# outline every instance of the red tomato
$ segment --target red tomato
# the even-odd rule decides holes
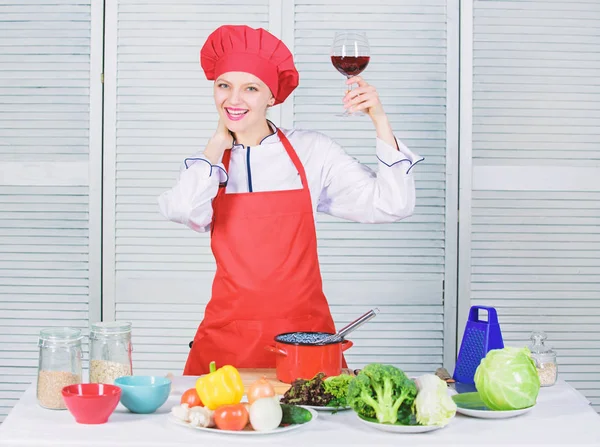
[[[238,431],[243,429],[248,423],[249,419],[249,415],[245,405],[240,403],[241,404],[227,405],[221,406],[214,411],[214,415],[215,425],[220,429]]]
[[[197,406],[203,406],[202,402],[201,401],[195,388],[191,388],[187,390],[186,390],[182,395],[180,403],[182,404],[187,403],[190,408]]]

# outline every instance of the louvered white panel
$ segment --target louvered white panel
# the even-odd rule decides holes
[[[600,140],[600,88],[598,82],[600,67],[600,2],[579,2],[537,1],[474,1],[473,78],[473,170],[471,264],[471,304],[487,304],[498,308],[504,337],[510,345],[526,345],[532,330],[544,330],[558,353],[560,375],[581,391],[600,409],[600,238],[600,171],[598,167]]]
[[[206,80],[199,63],[199,51],[210,32],[222,24],[246,24],[250,26],[269,28],[269,0],[234,1],[148,0],[121,0],[107,4],[106,94],[107,122],[105,145],[105,234],[104,318],[133,321],[134,369],[150,373],[182,372],[189,350],[188,343],[192,340],[208,301],[215,268],[213,256],[209,249],[210,237],[167,221],[160,215],[156,199],[158,195],[173,186],[183,160],[204,146],[216,128],[217,116],[212,95],[212,82]]]
[[[37,374],[38,360],[37,339],[41,328],[69,326],[79,328],[86,334],[90,317],[100,319],[99,282],[93,271],[99,265],[95,250],[100,240],[99,228],[89,220],[99,216],[89,196],[99,192],[100,163],[90,170],[90,160],[101,159],[101,147],[91,143],[91,137],[102,124],[90,125],[90,117],[94,112],[90,98],[99,91],[99,71],[95,87],[91,87],[90,74],[94,67],[101,67],[101,54],[92,49],[92,7],[89,0],[22,0],[0,2],[0,178],[0,423]],[[92,52],[97,59],[91,62]],[[89,302],[92,295],[97,302]],[[96,241],[91,240],[93,230]]]
[[[0,420],[2,420],[20,397],[22,392],[35,377],[38,364],[37,337],[41,328],[67,326],[81,329],[86,335],[89,318],[89,239],[88,188],[83,186],[64,187],[60,186],[12,186],[0,185]],[[83,349],[87,353],[87,342]]]
[[[337,325],[342,326],[370,308],[378,306],[382,314],[351,336],[356,345],[347,352],[348,361],[357,368],[374,361],[393,363],[411,373],[432,372],[443,363],[444,335],[443,283],[445,271],[445,182],[447,79],[447,6],[445,0],[439,0],[367,3],[332,0],[322,2],[295,0],[294,21],[294,51],[302,80],[294,98],[294,126],[323,131],[343,146],[347,152],[365,164],[377,169],[374,128],[369,118],[342,120],[334,115],[341,111],[345,79],[330,63],[330,48],[335,32],[354,29],[366,31],[371,47],[371,61],[362,76],[377,88],[396,135],[409,147],[427,159],[413,170],[417,184],[417,207],[414,216],[399,223],[378,225],[357,224],[320,214],[318,221],[319,251],[325,287]]]
[[[475,1],[473,54],[474,59],[473,98],[474,117],[473,152],[475,163],[498,164],[561,165],[565,159],[570,166],[589,166],[589,160],[598,160],[599,120],[600,116],[598,74],[600,68],[598,28],[600,24],[600,3],[594,2],[534,1]]]

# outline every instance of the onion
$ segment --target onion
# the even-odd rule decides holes
[[[247,394],[248,401],[250,405],[254,403],[258,399],[266,397],[275,397],[275,390],[271,384],[267,381],[265,375],[262,378],[252,383],[248,389]]]
[[[270,431],[276,429],[282,421],[283,413],[280,403],[273,396],[256,400],[250,407],[249,412],[249,420],[252,427],[255,431]]]

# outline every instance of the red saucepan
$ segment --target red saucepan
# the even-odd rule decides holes
[[[333,334],[321,332],[291,332],[277,335],[274,346],[266,346],[265,349],[276,354],[276,375],[279,380],[285,383],[291,383],[298,378],[311,379],[321,371],[327,376],[335,376],[341,374],[342,364],[342,353],[353,345],[352,341],[339,339],[323,344],[318,342]]]

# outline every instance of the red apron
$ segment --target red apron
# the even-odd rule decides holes
[[[212,288],[212,297],[206,307],[204,318],[198,329],[184,369],[184,375],[199,375],[207,373],[210,362],[215,361],[218,367],[229,364],[239,368],[275,368],[275,354],[265,350],[265,346],[273,344],[274,336],[284,332],[307,331],[335,332],[335,327],[326,298],[323,293],[317,251],[317,241],[310,193],[304,168],[288,139],[278,129],[278,134],[301,179],[303,189],[275,191],[225,194],[225,187],[220,188],[213,202],[213,216],[211,230],[211,248],[216,260],[217,269]],[[223,159],[224,169],[229,170],[231,150],[226,150]]]

